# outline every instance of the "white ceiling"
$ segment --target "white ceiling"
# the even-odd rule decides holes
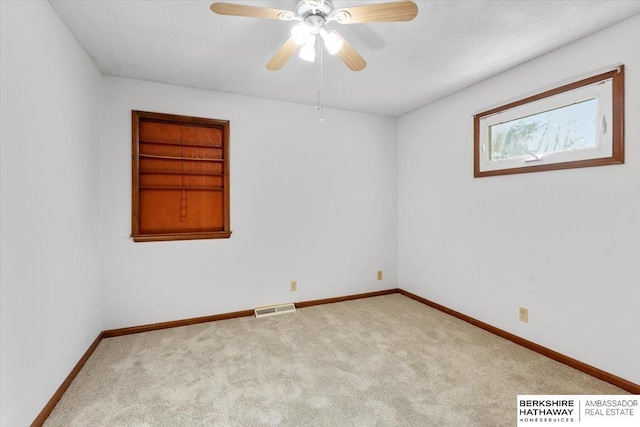
[[[323,105],[331,107],[396,116],[404,114],[486,78],[640,13],[640,0],[610,1],[431,1],[417,0],[419,15],[411,22],[344,25],[332,22],[327,27],[339,31],[367,61],[368,67],[360,72],[352,72],[336,57],[325,55],[324,67]],[[294,55],[281,71],[271,72],[264,67],[288,37],[292,22],[216,15],[209,10],[210,1],[62,1],[52,0],[51,4],[103,74],[309,104],[316,104],[318,81],[317,65],[304,62]],[[227,1],[290,10],[296,9],[297,0]],[[336,8],[389,1],[366,1],[332,0]]]

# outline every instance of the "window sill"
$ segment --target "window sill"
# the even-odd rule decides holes
[[[533,166],[529,166],[513,168],[491,170],[487,171],[479,171],[477,167],[474,172],[474,178],[505,175],[512,174],[547,171],[588,167],[609,165],[624,164],[624,161],[617,157],[612,157],[583,160],[558,163],[540,164]]]

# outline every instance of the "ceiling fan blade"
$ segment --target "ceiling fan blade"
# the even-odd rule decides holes
[[[336,33],[343,41],[343,45],[337,54],[346,65],[353,71],[361,71],[366,67],[367,63],[350,44],[350,43],[345,40],[343,36],[336,31]]]
[[[418,5],[412,1],[400,1],[395,2],[365,5],[341,9],[335,12],[336,21],[343,24],[367,23],[380,22],[396,22],[409,21],[416,17],[418,12]]]
[[[216,2],[211,4],[210,8],[214,13],[224,15],[238,16],[258,18],[290,20],[294,14],[289,11],[252,6],[221,2]]]
[[[275,71],[280,70],[293,54],[299,46],[293,39],[294,38],[289,38],[273,57],[267,65],[267,69],[271,71]]]

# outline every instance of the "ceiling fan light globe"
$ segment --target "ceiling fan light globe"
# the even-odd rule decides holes
[[[292,28],[291,32],[291,36],[295,42],[299,45],[304,45],[308,43],[312,35],[311,30],[307,25],[303,23],[299,23]]]
[[[311,40],[305,44],[300,50],[299,55],[298,55],[300,59],[310,62],[314,62],[315,60],[315,44],[314,40]]]
[[[344,43],[343,39],[334,31],[328,33],[326,30],[322,29],[320,33],[328,52],[332,55],[338,53],[341,49]]]
[[[342,40],[339,40],[335,43],[331,43],[333,44],[326,43],[327,50],[331,55],[335,55],[337,53],[341,50],[344,43]]]

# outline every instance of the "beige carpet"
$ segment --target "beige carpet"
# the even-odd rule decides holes
[[[623,390],[572,369],[398,294],[306,308],[293,314],[257,319],[248,317],[107,339],[103,340],[46,422],[45,426],[335,426],[514,426],[516,422],[516,394],[623,394]]]

